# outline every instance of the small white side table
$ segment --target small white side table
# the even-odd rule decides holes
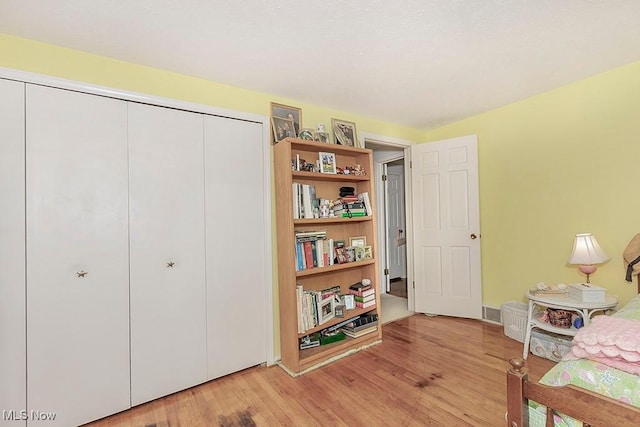
[[[578,330],[572,326],[571,328],[562,328],[556,327],[548,323],[539,321],[536,316],[540,314],[545,308],[536,309],[542,307],[557,309],[561,309],[574,312],[581,316],[583,321],[583,325],[587,326],[593,314],[600,311],[606,311],[616,307],[618,303],[617,297],[606,293],[604,302],[581,302],[569,297],[568,294],[536,294],[528,290],[525,296],[529,299],[525,339],[524,343],[523,358],[526,359],[529,353],[529,348],[532,328],[537,328],[554,333],[569,336],[575,336]]]

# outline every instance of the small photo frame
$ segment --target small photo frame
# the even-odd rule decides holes
[[[285,118],[279,117],[271,117],[272,124],[274,137],[275,139],[275,143],[277,143],[288,137],[295,137],[294,126],[293,120]]]
[[[331,142],[330,138],[330,134],[326,132],[315,132],[314,136],[314,140],[318,142],[330,144]]]
[[[363,260],[372,259],[373,257],[372,251],[372,247],[370,246],[364,246],[363,249]]]
[[[355,248],[352,246],[351,246],[344,248],[346,249],[347,257],[347,262],[352,262],[356,261]]]
[[[354,247],[358,246],[362,247],[366,246],[366,236],[361,236],[357,237],[351,237],[349,240],[349,246],[353,246]]]
[[[314,133],[315,133],[313,129],[306,128],[302,129],[301,129],[298,135],[300,139],[313,141],[314,139]]]
[[[320,172],[326,174],[337,174],[336,159],[335,153],[319,152],[320,168]]]
[[[334,134],[335,140],[335,144],[353,147],[357,147],[360,145],[357,141],[356,127],[355,123],[337,119],[332,118],[332,127]]]
[[[293,127],[292,129],[295,133],[294,137],[297,137],[302,126],[302,115],[301,108],[299,108],[271,102],[271,116],[276,117],[289,119],[293,121]],[[278,140],[274,139],[274,143],[278,142]]]
[[[363,246],[356,246],[354,247],[355,257],[355,261],[361,261],[365,259],[364,256],[365,250]]]
[[[356,308],[355,299],[355,295],[349,294],[347,294],[343,296],[343,304],[345,307],[345,309],[354,309]]]
[[[326,322],[335,317],[335,300],[332,296],[328,298],[326,298],[319,302],[319,323],[322,324]]]
[[[348,260],[348,256],[347,252],[346,247],[342,246],[343,247],[339,247],[335,248],[336,258],[337,263],[339,264],[343,264],[349,262]]]

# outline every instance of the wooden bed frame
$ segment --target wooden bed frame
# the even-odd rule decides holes
[[[573,385],[558,387],[546,386],[539,383],[528,381],[528,376],[524,369],[525,364],[524,359],[517,357],[509,360],[511,367],[507,373],[507,427],[525,427],[529,426],[528,417],[528,400],[530,399],[546,407],[546,427],[553,427],[553,409],[572,418],[582,421],[584,426],[600,427],[616,426],[616,427],[640,425],[640,409],[610,398]]]
[[[640,408],[629,405],[603,395],[598,394],[577,386],[570,385],[558,387],[547,386],[536,382],[529,382],[524,359],[517,357],[508,360],[511,366],[507,373],[507,427],[529,427],[528,416],[529,412],[528,401],[532,400],[546,407],[546,427],[554,427],[553,410],[560,412],[570,417],[583,422],[584,426],[598,427],[619,426],[640,426]],[[638,293],[640,293],[640,274],[638,280]]]

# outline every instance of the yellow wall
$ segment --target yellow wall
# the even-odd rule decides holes
[[[625,302],[634,294],[635,286],[625,283],[621,255],[626,244],[640,228],[634,221],[638,216],[640,200],[634,196],[640,149],[640,62],[636,63],[428,132],[332,109],[77,51],[0,34],[0,66],[82,82],[268,116],[271,101],[303,108],[303,126],[313,128],[318,121],[329,124],[332,117],[356,122],[358,132],[367,132],[413,141],[429,141],[469,134],[478,134],[482,240],[483,304],[497,306],[509,299],[522,300],[523,292],[538,282],[550,283],[580,281],[576,268],[566,265],[574,233],[593,232],[612,259],[595,273],[593,281],[610,289]]]
[[[640,231],[640,173],[640,61],[477,116],[425,133],[424,140],[431,141],[470,134],[478,134],[482,246],[483,304],[496,307],[508,299],[523,300],[523,293],[540,281],[548,284],[576,282],[584,280],[575,267],[566,264],[572,248],[574,234],[592,231],[611,260],[600,266],[591,282],[607,288],[625,302],[635,295],[636,285],[625,282],[622,252],[631,238]]]
[[[118,89],[170,98],[244,112],[270,116],[270,103],[275,102],[302,108],[302,124],[306,127],[314,128],[319,121],[330,127],[332,117],[355,122],[357,132],[367,132],[414,141],[418,141],[422,133],[418,130],[346,112],[301,102],[268,94],[240,88],[153,68],[125,62],[92,54],[41,43],[0,33],[0,67],[15,69]]]

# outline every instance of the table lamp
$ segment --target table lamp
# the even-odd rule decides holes
[[[567,263],[574,265],[579,265],[578,270],[586,275],[586,283],[590,283],[590,275],[594,273],[597,269],[596,264],[604,263],[609,260],[609,257],[607,256],[599,245],[592,233],[582,233],[575,236],[573,249],[570,257]]]

